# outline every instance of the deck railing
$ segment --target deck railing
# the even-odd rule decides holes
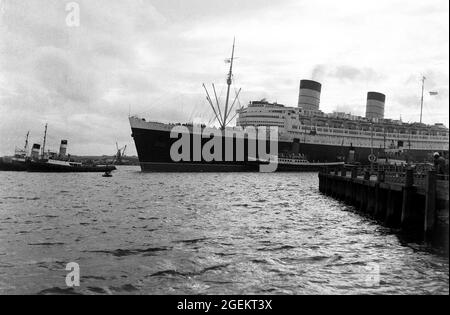
[[[427,164],[425,165],[418,165],[414,167],[389,165],[377,165],[375,164],[371,166],[351,165],[324,169],[325,173],[355,178],[359,178],[369,180],[374,180],[388,183],[407,184],[407,181],[412,181],[412,185],[420,187],[426,187],[427,172],[434,170],[433,166]],[[439,181],[449,181],[449,174],[436,174],[436,179]],[[407,175],[410,171],[409,180]]]

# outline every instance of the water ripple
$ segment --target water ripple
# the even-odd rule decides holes
[[[0,172],[0,294],[169,294],[449,294],[448,258],[437,255],[426,247],[400,239],[391,231],[355,213],[352,208],[319,193],[317,174],[142,174],[132,167],[122,167],[107,181],[98,174],[35,174]],[[78,262],[81,272],[81,286],[74,290],[65,286],[66,264],[70,262]],[[380,272],[380,282],[372,285],[367,283],[375,269]]]

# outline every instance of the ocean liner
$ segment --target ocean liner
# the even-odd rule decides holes
[[[236,93],[233,103],[230,102],[230,95],[235,47],[233,42],[233,47],[227,81],[228,89],[224,106],[222,110],[213,84],[213,93],[209,93],[204,84],[208,102],[220,127],[216,128],[203,125],[173,123],[169,124],[153,121],[147,121],[143,118],[132,116],[129,120],[142,171],[172,171],[177,172],[194,171],[216,171],[220,172],[257,171],[259,166],[267,162],[267,154],[250,154],[249,143],[252,136],[244,131],[250,128],[277,127],[277,140],[268,139],[265,148],[269,147],[272,141],[276,141],[276,150],[274,160],[278,163],[277,171],[292,171],[315,170],[320,167],[337,165],[345,163],[358,163],[367,164],[379,160],[389,164],[389,161],[424,162],[430,161],[433,153],[437,152],[448,158],[449,142],[449,130],[442,124],[427,125],[422,123],[405,123],[399,120],[385,119],[384,114],[386,95],[376,92],[367,92],[366,117],[337,112],[329,114],[320,111],[320,100],[322,85],[318,82],[310,80],[301,80],[297,107],[290,107],[264,100],[250,102],[247,106],[237,109],[234,116],[230,115],[239,96],[240,90]],[[195,155],[195,151],[208,145],[212,138],[219,138],[219,150],[213,154],[216,158],[205,158],[200,154]],[[182,137],[187,137],[188,147],[183,159],[173,159],[173,148]],[[239,137],[243,137],[244,157],[237,159]],[[227,148],[226,143],[230,143],[233,153],[227,157],[225,152]],[[227,126],[237,116],[235,127]],[[175,133],[175,138],[173,128],[178,128],[180,132]],[[227,140],[227,134],[232,136]]]

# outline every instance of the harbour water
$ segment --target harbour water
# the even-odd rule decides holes
[[[0,294],[205,294],[449,294],[449,260],[417,244],[408,244],[391,231],[353,212],[352,208],[319,193],[317,173],[293,174],[144,174],[136,167],[120,167],[111,178],[104,178],[99,174],[40,174],[0,172]],[[71,261],[80,265],[81,285],[74,289],[67,288],[65,267]]]

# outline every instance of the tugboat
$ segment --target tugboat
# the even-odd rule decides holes
[[[67,148],[68,140],[61,140],[61,142],[59,154],[52,152],[45,152],[46,139],[47,135],[47,125],[46,123],[42,151],[41,155],[39,155],[40,144],[34,144],[30,158],[26,159],[25,165],[28,172],[110,172],[117,169],[112,165],[88,165],[78,162],[70,160],[70,155],[67,155]]]
[[[0,171],[25,171],[27,170],[26,165],[27,153],[28,149],[28,145],[29,131],[26,136],[25,145],[23,149],[19,149],[17,148],[15,149],[15,153],[13,157],[4,157],[0,158]]]

